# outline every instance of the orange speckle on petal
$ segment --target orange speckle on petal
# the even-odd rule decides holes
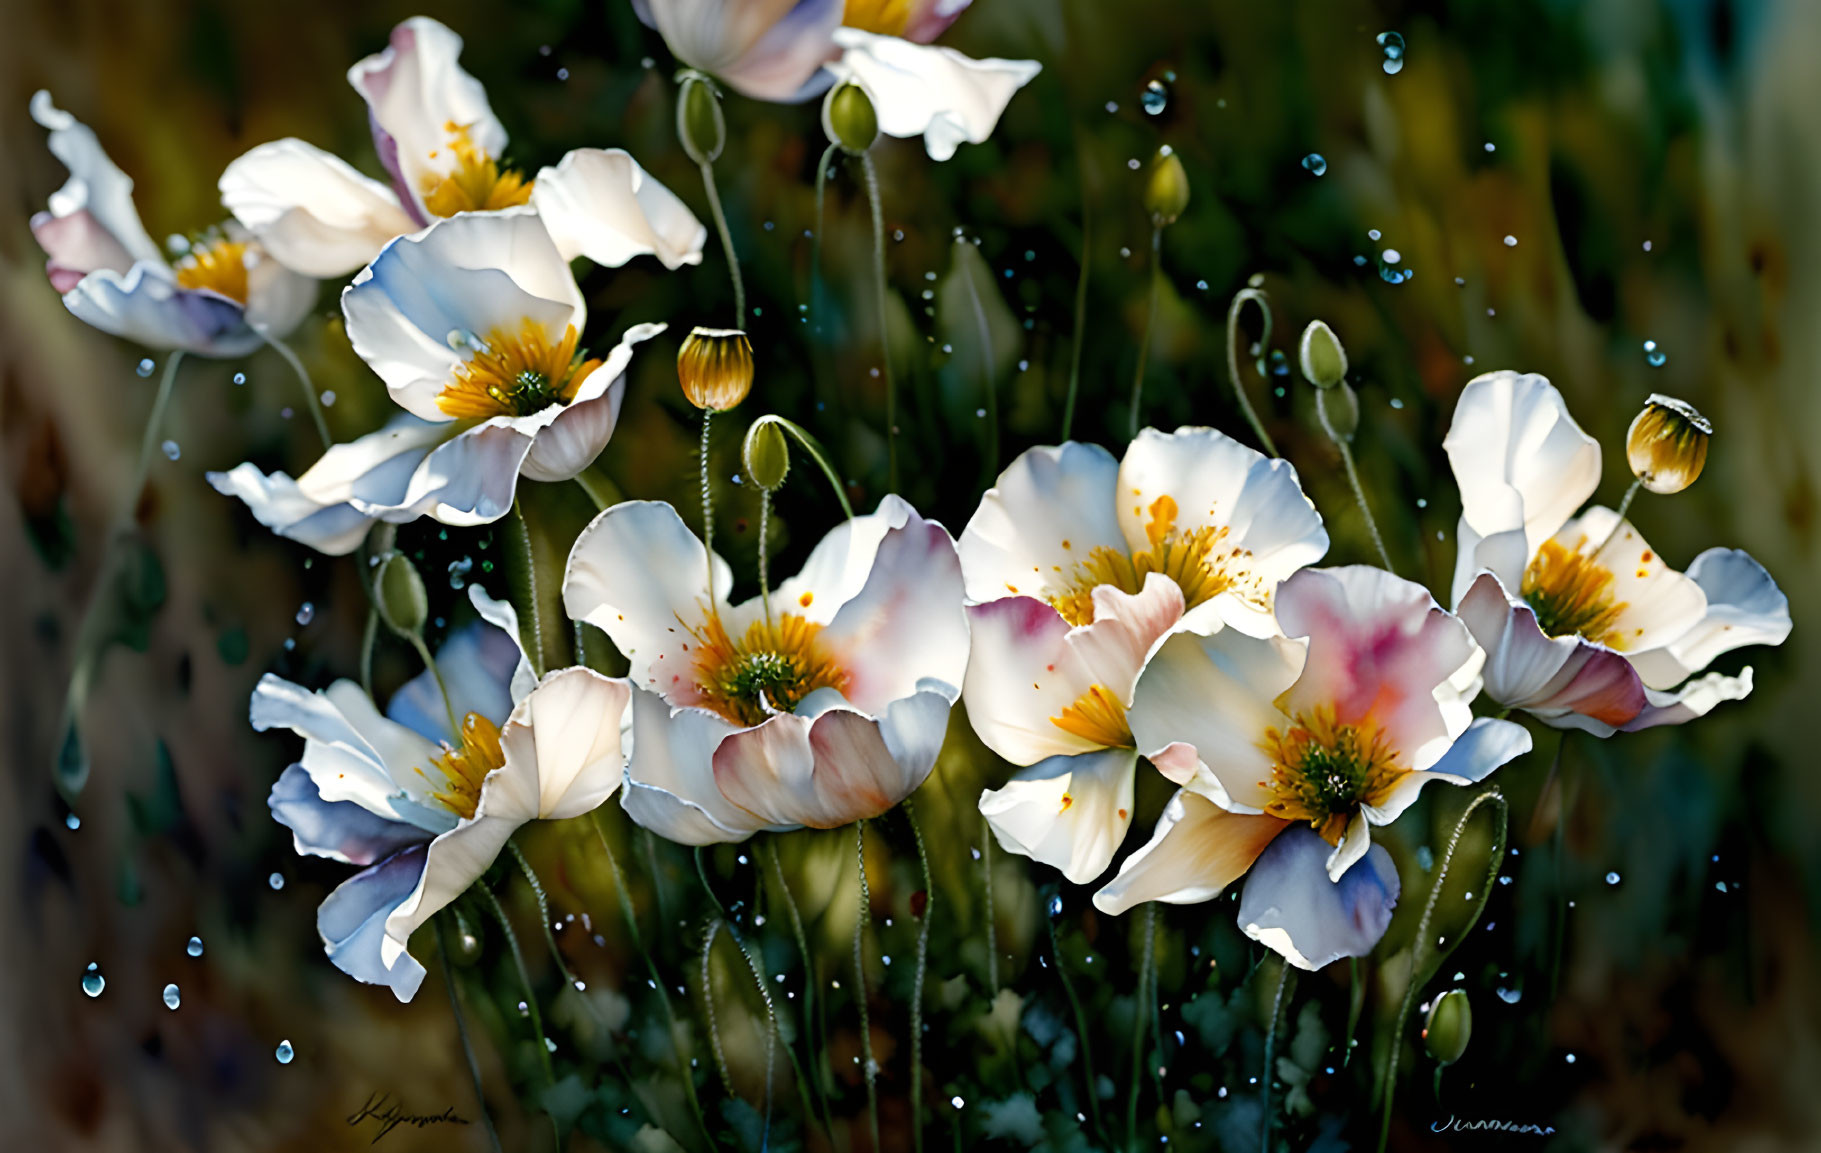
[[[814,599],[814,595],[813,591],[805,591],[798,599],[800,606],[806,608],[810,606]]]

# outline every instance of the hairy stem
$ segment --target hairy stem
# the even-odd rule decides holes
[[[1258,308],[1264,319],[1263,332],[1260,339],[1260,347],[1268,346],[1272,323],[1272,316],[1266,295],[1261,289],[1248,286],[1235,295],[1229,307],[1227,319],[1226,349],[1227,365],[1230,381],[1243,415],[1268,456],[1275,457],[1280,455],[1271,437],[1264,427],[1252,404],[1239,369],[1238,354],[1239,321],[1245,304],[1251,302]]]
[[[1264,1067],[1261,1081],[1262,1103],[1262,1120],[1261,1153],[1270,1153],[1273,1122],[1271,1104],[1275,1059],[1274,1054],[1277,1031],[1282,1015],[1282,1009],[1288,990],[1293,982],[1292,966],[1284,960],[1280,965],[1280,973],[1273,1001],[1272,1014],[1267,1030],[1264,1057]]]
[[[856,856],[860,901],[854,936],[855,995],[860,1017],[863,1070],[868,1100],[868,1113],[873,1148],[879,1148],[879,1128],[875,1062],[871,1044],[864,957],[864,934],[870,919],[870,893],[866,877],[864,839],[864,820],[856,822]]]
[[[431,675],[438,689],[450,727],[451,742],[458,746],[462,739],[462,727],[461,720],[457,715],[450,695],[440,670],[420,633],[411,633],[408,638],[425,668]]]
[[[528,521],[524,515],[521,503],[515,499],[512,511],[507,520],[507,532],[514,570],[512,581],[515,605],[519,609],[520,631],[530,635],[521,637],[535,677],[541,679],[545,671],[544,631],[537,585],[535,556]]]
[[[922,1065],[923,995],[927,970],[928,948],[932,914],[934,910],[934,894],[925,842],[919,825],[916,820],[912,801],[908,797],[903,804],[903,811],[913,833],[921,868],[925,901],[920,920],[911,1008],[912,1055],[911,1090],[914,1153],[923,1153],[923,1134]]]

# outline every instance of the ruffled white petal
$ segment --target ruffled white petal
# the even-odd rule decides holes
[[[275,820],[293,831],[295,850],[301,855],[319,856],[364,867],[429,839],[430,834],[417,826],[384,817],[353,801],[324,801],[314,780],[301,764],[292,764],[281,775],[268,796],[268,806]]]
[[[639,0],[634,5],[644,23],[657,29],[680,62],[718,77],[747,97],[777,102],[805,99],[826,84],[819,76],[822,66],[835,52],[831,36],[841,22],[846,0]]]
[[[423,966],[401,948],[388,951],[384,927],[395,910],[413,895],[421,880],[427,858],[426,846],[415,846],[398,853],[355,875],[334,890],[319,908],[317,926],[328,956],[337,967],[362,982],[389,986],[401,1003],[411,1001],[426,975]]]
[[[1706,613],[1690,628],[1664,646],[1630,655],[1645,684],[1654,689],[1667,689],[1704,668],[1721,654],[1748,645],[1781,645],[1792,629],[1787,598],[1760,564],[1741,550],[1715,548],[1698,555],[1686,574],[1705,594]]]
[[[262,340],[246,326],[246,309],[238,302],[211,291],[179,288],[169,267],[162,262],[141,261],[123,275],[106,268],[86,274],[63,298],[67,310],[90,326],[151,349],[174,350],[214,358],[240,357],[261,346]]]
[[[1609,645],[1622,652],[1642,652],[1669,643],[1695,627],[1706,614],[1706,599],[1701,587],[1686,575],[1669,567],[1629,523],[1621,523],[1613,511],[1596,505],[1565,525],[1553,539],[1571,552],[1600,548],[1596,561],[1611,572],[1610,592],[1619,605]]]
[[[1324,865],[1330,849],[1320,836],[1302,826],[1284,831],[1257,859],[1246,882],[1238,913],[1240,929],[1300,968],[1313,971],[1343,957],[1367,956],[1387,930],[1402,887],[1394,865],[1384,847],[1374,846],[1335,882]]]
[[[585,257],[597,264],[615,268],[643,255],[653,255],[669,269],[701,263],[707,228],[671,190],[650,175],[624,150],[579,149],[568,153],[557,166],[544,168],[537,174],[531,201],[565,260]]]
[[[506,635],[512,641],[517,653],[517,659],[513,667],[509,683],[510,699],[514,703],[521,701],[536,687],[537,677],[524,647],[517,614],[510,602],[492,598],[479,583],[470,583],[468,589],[470,602],[480,617]]]
[[[1032,448],[1015,459],[985,494],[958,541],[969,603],[982,603],[1008,596],[1028,595],[1043,599],[1068,588],[1074,568],[1099,546],[1124,551],[1125,543],[1115,505],[1119,463],[1099,445],[1069,442],[1060,446]]]
[[[287,138],[258,146],[230,163],[218,181],[223,204],[277,262],[307,277],[334,278],[344,276],[371,262],[390,239],[419,229],[391,188],[364,175],[336,156],[298,139]]]
[[[1132,749],[1112,749],[1079,755],[1050,757],[1016,774],[1000,789],[983,791],[978,804],[1000,846],[1007,850],[1058,869],[1074,884],[1088,884],[1105,872],[1130,826],[1133,808],[1137,757]]]
[[[535,430],[533,442],[520,471],[526,478],[553,483],[572,479],[597,459],[615,430],[626,387],[626,374],[636,345],[666,330],[665,324],[649,323],[632,326],[603,361],[583,382],[568,406],[545,410],[552,414],[548,424]]]
[[[38,90],[30,101],[32,119],[49,131],[47,146],[69,171],[68,181],[48,199],[51,217],[62,218],[84,213],[128,256],[125,265],[106,265],[122,272],[135,261],[163,263],[161,251],[146,232],[133,201],[133,181],[111,161],[92,129],[55,105],[48,91]],[[53,262],[58,262],[58,254],[50,252]],[[103,265],[80,269],[85,273]]]
[[[863,87],[872,99],[881,131],[896,138],[922,136],[931,159],[948,160],[962,143],[980,143],[988,138],[1015,93],[1038,74],[1042,65],[1030,60],[972,59],[949,48],[932,47],[850,28],[839,28],[832,35],[843,54],[828,70],[839,79],[850,79]]]
[[[1248,870],[1268,846],[1289,828],[1287,822],[1268,816],[1230,813],[1198,794],[1182,790],[1168,803],[1149,842],[1124,860],[1116,877],[1094,895],[1094,905],[1103,912],[1117,915],[1149,900],[1181,905],[1212,900]]]
[[[206,479],[219,493],[241,499],[259,522],[283,537],[296,540],[327,555],[338,556],[353,552],[365,537],[375,519],[344,502],[324,504],[304,494],[293,479],[283,473],[264,474],[252,463],[242,463],[227,472],[207,472]]]
[[[829,624],[842,607],[860,594],[872,576],[880,547],[889,532],[923,520],[912,506],[897,494],[886,494],[874,512],[839,522],[815,545],[799,572],[781,582],[773,592],[773,607],[821,624]],[[756,612],[763,609],[756,599],[749,603]]]
[[[702,709],[673,709],[660,695],[634,687],[632,698],[634,739],[621,805],[635,822],[672,841],[695,845],[738,841],[767,826],[767,822],[725,799],[716,783],[713,761],[717,747],[737,727]]]
[[[584,814],[603,804],[622,783],[625,767],[622,731],[631,691],[627,682],[578,667],[553,672],[515,708],[500,740],[508,764],[528,763],[534,767],[537,786],[536,816],[546,819],[563,819]]]
[[[1377,806],[1364,807],[1363,812],[1372,824],[1389,825],[1412,804],[1427,783],[1438,780],[1457,785],[1477,783],[1496,769],[1531,750],[1532,739],[1527,729],[1513,722],[1483,717],[1477,719],[1429,770],[1404,774]]]
[[[1571,717],[1582,716],[1611,728],[1625,724],[1646,705],[1644,689],[1631,664],[1619,653],[1576,637],[1548,637],[1540,630],[1534,609],[1510,596],[1492,572],[1484,572],[1470,585],[1456,611],[1487,655],[1482,671],[1486,694],[1503,705],[1523,709],[1550,725],[1579,727]]]

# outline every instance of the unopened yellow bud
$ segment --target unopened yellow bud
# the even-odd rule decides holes
[[[1464,1053],[1470,1040],[1472,1024],[1471,1010],[1467,992],[1455,988],[1438,996],[1431,1007],[1422,1034],[1426,1050],[1439,1064],[1446,1066],[1457,1062]]]
[[[1646,489],[1656,494],[1674,494],[1690,486],[1700,475],[1704,466],[1713,425],[1701,413],[1684,401],[1654,393],[1630,425],[1626,443],[1628,461],[1634,474]]]
[[[822,106],[822,120],[825,133],[830,141],[840,145],[848,154],[857,155],[868,150],[876,140],[879,132],[877,114],[871,99],[858,84],[845,82],[831,89]]]
[[[698,165],[712,163],[720,154],[725,144],[725,123],[719,104],[719,95],[712,81],[699,73],[689,72],[682,78],[677,109],[677,133],[686,153]]]
[[[1348,361],[1343,347],[1331,329],[1321,321],[1311,321],[1303,332],[1299,347],[1299,357],[1302,374],[1312,384],[1319,388],[1331,388],[1343,381],[1348,371]]]
[[[1190,187],[1186,172],[1179,158],[1169,146],[1165,145],[1160,148],[1152,164],[1144,197],[1144,206],[1158,226],[1171,224],[1179,218],[1189,203]]]
[[[687,337],[680,348],[677,361],[679,380],[683,393],[695,407],[723,413],[738,405],[749,394],[754,376],[754,362],[752,349],[745,332],[697,327]]]
[[[743,463],[748,474],[759,487],[768,492],[777,490],[784,483],[789,467],[789,455],[785,437],[776,417],[766,416],[755,422],[748,430],[742,448]]]

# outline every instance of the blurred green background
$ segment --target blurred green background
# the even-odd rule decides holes
[[[1412,1043],[1391,1130],[1391,1147],[1797,1151],[1820,1142],[1820,789],[1806,699],[1821,682],[1812,581],[1821,320],[1821,6],[1802,0],[1438,0],[1407,3],[980,0],[945,39],[965,52],[1042,61],[991,141],[932,164],[915,141],[880,145],[906,495],[958,532],[996,466],[1060,434],[1083,249],[1090,265],[1075,435],[1121,449],[1149,275],[1143,163],[1166,142],[1185,160],[1193,201],[1162,239],[1163,279],[1142,414],[1149,424],[1212,423],[1246,439],[1223,368],[1227,301],[1257,272],[1275,304],[1274,349],[1318,316],[1346,340],[1363,409],[1357,451],[1395,562],[1445,594],[1459,504],[1439,448],[1455,395],[1475,372],[1506,367],[1548,374],[1608,453],[1603,501],[1622,494],[1625,424],[1652,390],[1690,399],[1718,426],[1705,477],[1682,496],[1639,499],[1633,519],[1672,564],[1716,543],[1749,549],[1784,585],[1798,628],[1783,649],[1735,655],[1757,668],[1756,695],[1685,729],[1565,745],[1560,792],[1543,793],[1553,739],[1497,778],[1512,801],[1511,858],[1481,922],[1432,987],[1469,990],[1475,1037],[1442,1081]],[[313,908],[347,870],[295,856],[263,799],[297,742],[248,730],[244,702],[264,670],[317,685],[354,671],[365,604],[352,567],[273,538],[201,478],[245,459],[299,473],[316,451],[282,361],[187,362],[160,457],[136,509],[142,629],[108,658],[88,705],[92,780],[71,811],[51,782],[70,646],[152,397],[132,349],[71,319],[46,283],[26,221],[65,177],[25,110],[37,87],[94,128],[128,174],[154,237],[214,224],[218,172],[246,147],[295,134],[376,173],[363,107],[341,77],[397,20],[424,10],[457,29],[525,168],[579,146],[624,146],[707,219],[700,181],[674,141],[672,63],[624,2],[261,5],[11,0],[0,50],[0,434],[9,499],[0,502],[4,806],[0,808],[0,1145],[23,1149],[319,1150],[367,1144],[378,1127],[348,1117],[381,1092],[412,1113],[478,1116],[437,968],[412,1006],[346,979],[320,955]],[[916,802],[935,873],[926,891],[908,824],[894,814],[869,830],[871,1029],[885,1148],[910,1147],[908,1011],[919,928],[931,925],[923,1085],[931,1148],[1123,1148],[1131,1109],[1146,1147],[1257,1149],[1265,1023],[1278,969],[1233,928],[1231,899],[1162,915],[1155,1038],[1132,1105],[1136,917],[1097,918],[1082,891],[985,845],[972,798],[1005,775],[958,718],[944,761]],[[497,872],[558,1048],[546,1090],[501,933],[488,924],[462,979],[491,1106],[507,1149],[550,1147],[549,1109],[574,1149],[707,1147],[680,1086],[689,1063],[716,1143],[757,1146],[764,1083],[763,1008],[725,935],[702,962],[710,906],[690,855],[635,834],[614,804],[603,820],[680,1024],[674,1049],[592,825],[577,821],[532,832],[561,952],[587,990],[564,989],[523,879]],[[716,437],[718,545],[752,587],[756,504],[734,484],[738,428],[767,410],[798,419],[831,447],[860,507],[886,488],[868,211],[857,171],[834,164],[815,275],[816,109],[731,100],[720,182],[751,293],[759,385]],[[714,851],[701,869],[760,956],[789,1027],[827,1051],[830,1075],[800,1085],[779,1061],[773,1147],[869,1148],[851,942],[858,901],[851,830]],[[1296,983],[1275,1050],[1280,1148],[1373,1148],[1369,1094],[1431,864],[1465,797],[1427,797],[1390,838],[1406,884],[1398,920],[1364,978],[1359,1050],[1346,1061],[1351,984],[1345,965]],[[627,495],[674,500],[694,521],[694,425],[669,367],[678,334],[730,311],[724,265],[714,244],[697,269],[588,270],[595,345],[640,320],[673,325],[636,363],[622,427],[599,464]],[[1263,379],[1241,358],[1248,387],[1331,525],[1334,563],[1370,560],[1369,545],[1309,400],[1266,351]],[[341,337],[328,285],[298,338],[342,440],[377,426],[390,404]],[[491,532],[401,531],[437,593],[438,629],[463,620],[462,580],[490,584]],[[802,461],[775,518],[777,572],[791,572],[838,511]],[[525,486],[553,557],[592,510],[574,487]],[[393,1149],[484,1149],[479,1123],[389,1132]],[[1450,1116],[1552,1125],[1554,1138],[1435,1132]],[[806,975],[778,876],[802,915],[817,1012],[801,1021]],[[708,973],[734,1096],[724,1090],[702,1009]],[[398,645],[381,651],[382,688],[417,671]],[[1388,75],[1377,34],[1405,37],[1405,67]],[[1141,838],[1166,795],[1151,781],[1133,833]],[[80,981],[92,961],[107,985],[91,999]]]

